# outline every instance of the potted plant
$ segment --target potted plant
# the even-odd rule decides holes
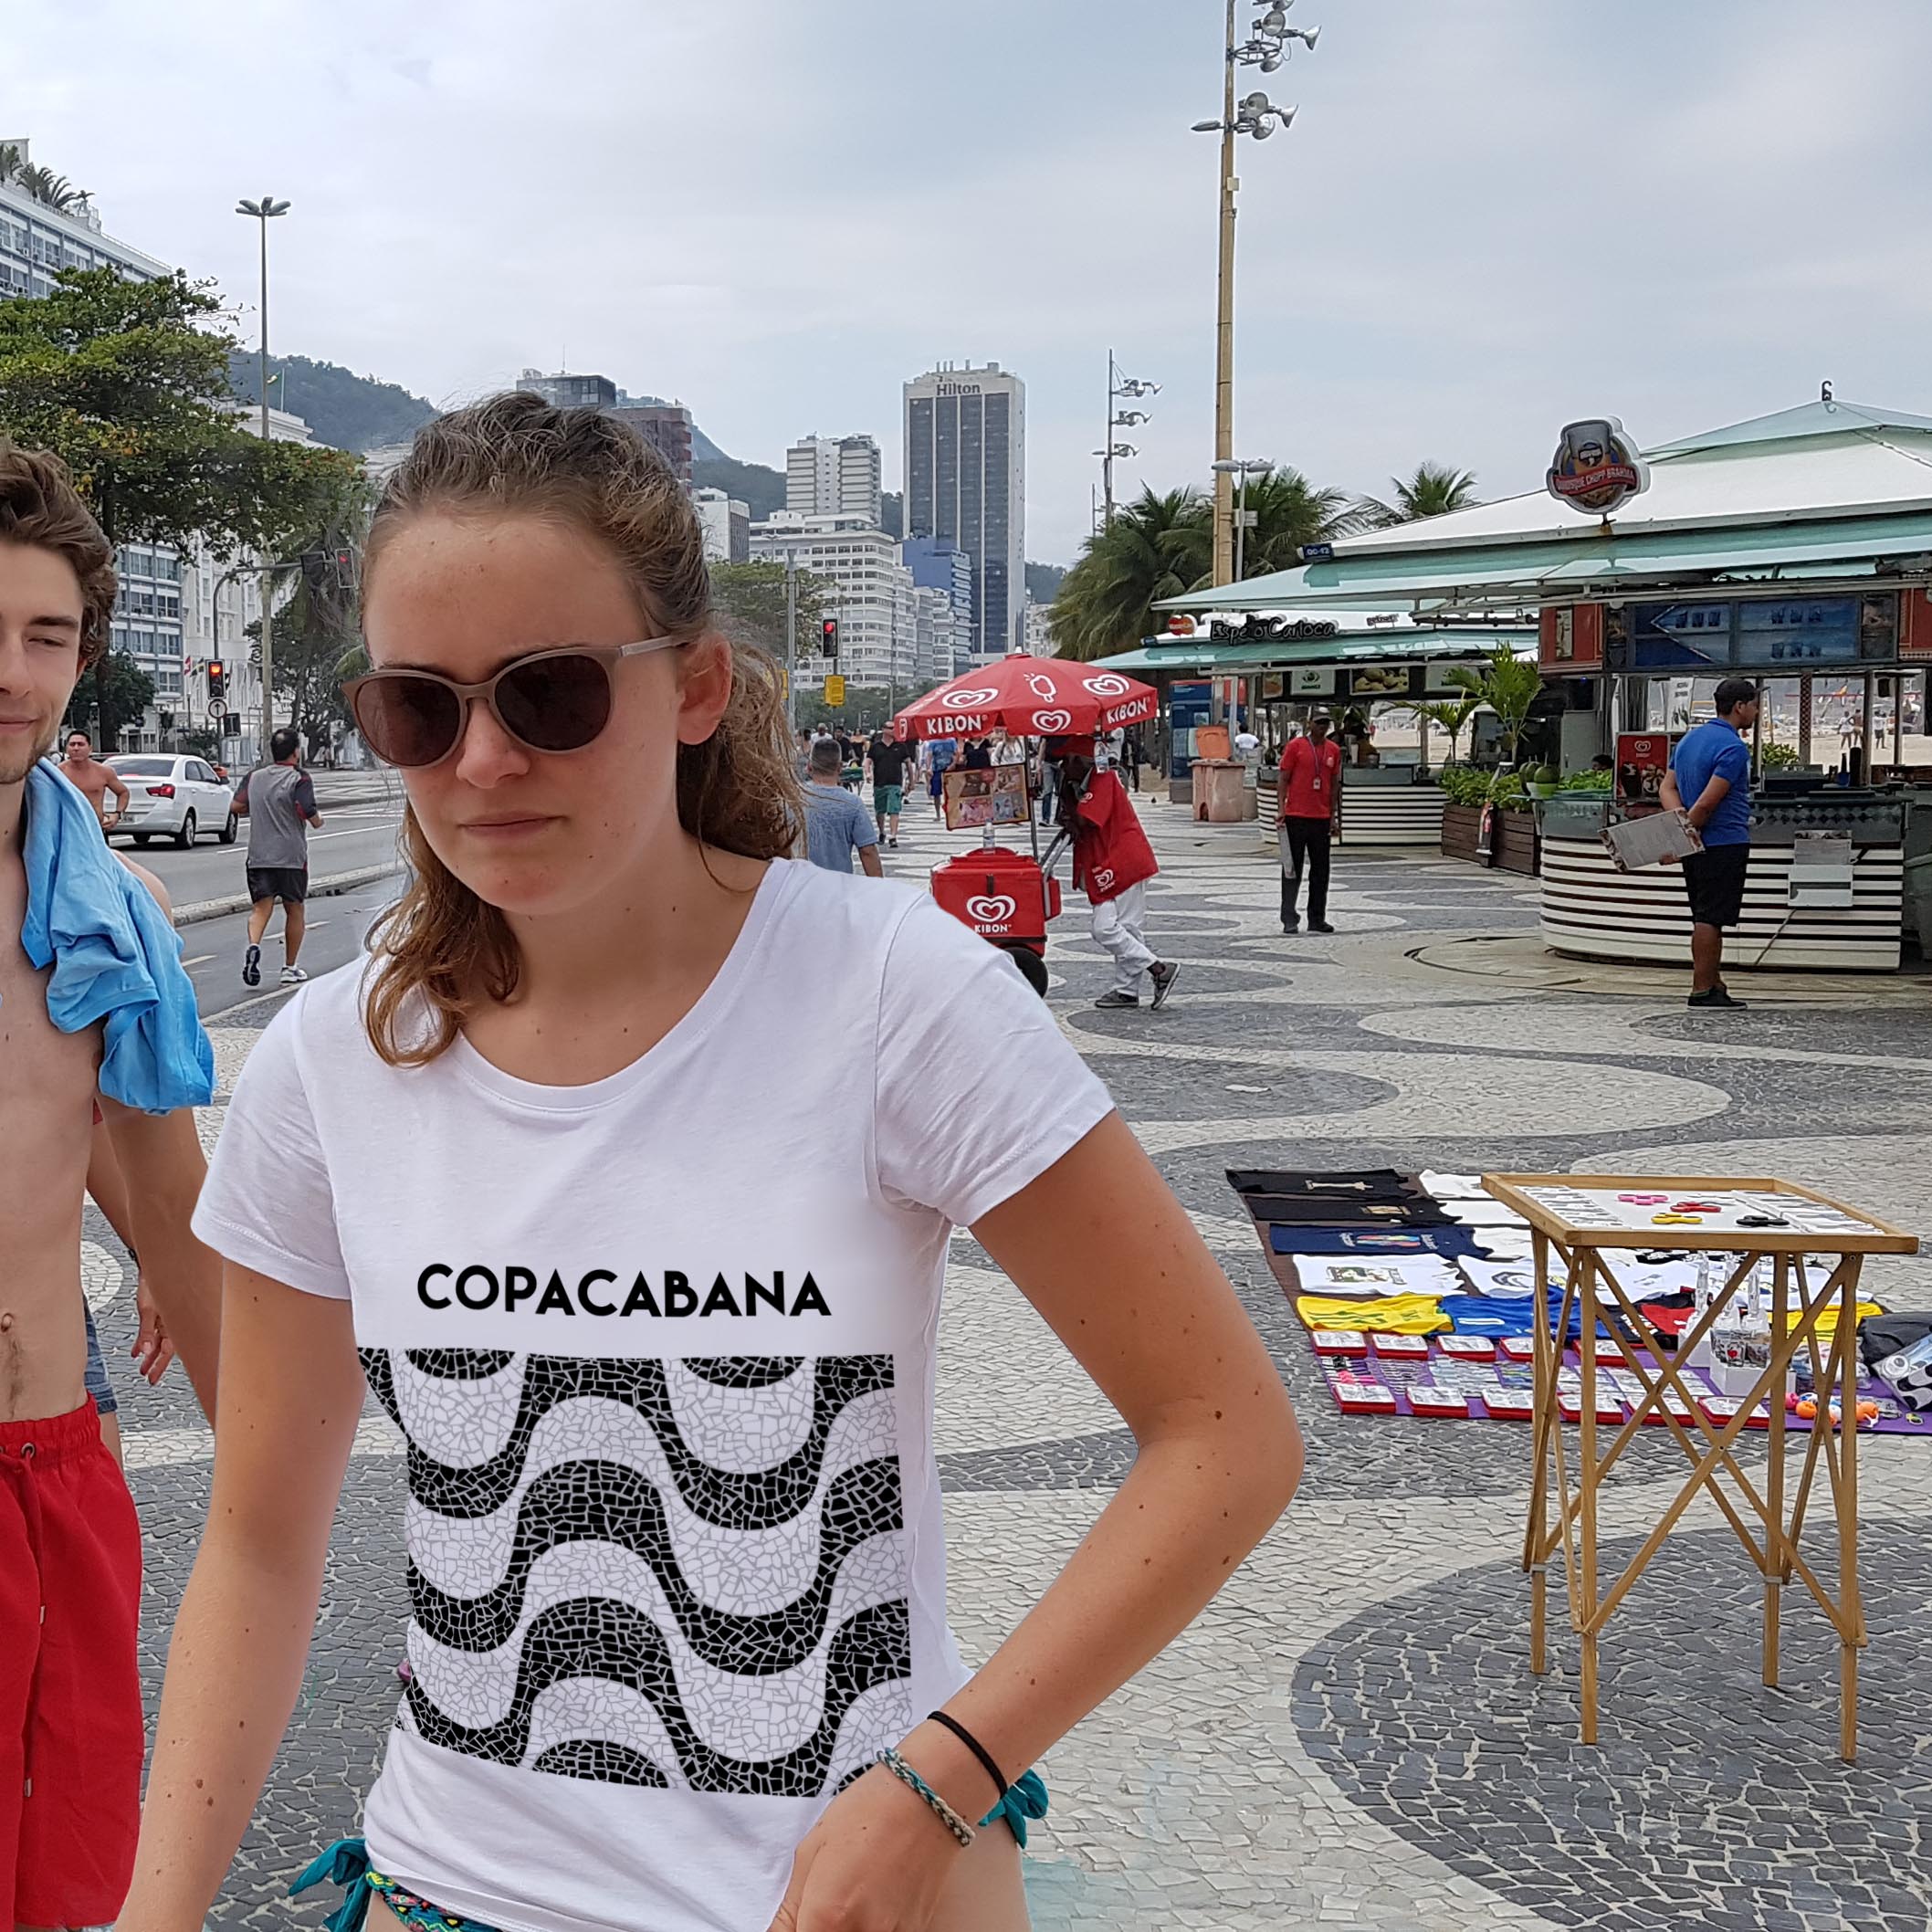
[[[1559,774],[1550,765],[1543,764],[1531,769],[1527,775],[1528,788],[1530,797],[1540,800],[1554,797],[1559,789]]]
[[[1531,709],[1542,689],[1541,675],[1534,661],[1518,657],[1508,645],[1498,645],[1491,653],[1489,665],[1479,673],[1465,666],[1450,668],[1445,681],[1469,693],[1496,714],[1500,727],[1499,744],[1502,763],[1507,767],[1513,761]]]
[[[1451,765],[1441,772],[1438,782],[1444,799],[1440,848],[1445,856],[1474,860],[1477,856],[1482,810],[1488,802],[1492,773],[1471,766]]]

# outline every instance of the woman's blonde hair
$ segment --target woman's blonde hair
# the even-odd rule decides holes
[[[626,572],[652,633],[696,640],[715,625],[702,532],[688,494],[662,459],[625,423],[589,408],[557,409],[530,393],[509,393],[441,417],[418,432],[408,457],[383,487],[365,550],[364,585],[378,575],[385,546],[416,517],[441,511],[538,517],[570,526],[605,546]],[[393,1066],[424,1066],[446,1051],[477,1003],[510,998],[520,982],[520,958],[507,919],[444,866],[408,809],[401,837],[410,873],[404,892],[374,925],[365,1022],[375,1052]],[[707,846],[758,859],[792,850],[803,815],[776,666],[761,648],[734,640],[730,704],[710,739],[677,750],[677,800],[680,825]]]

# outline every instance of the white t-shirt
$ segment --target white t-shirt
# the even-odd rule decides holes
[[[1036,1178],[1105,1117],[1110,1101],[1011,963],[915,889],[774,861],[728,961],[693,1009],[636,1064],[590,1086],[555,1088],[509,1076],[462,1040],[426,1068],[391,1069],[366,1043],[353,968],[308,985],[266,1031],[237,1085],[194,1226],[221,1255],[307,1292],[349,1299],[370,1385],[408,1440],[409,1685],[363,1823],[373,1866],[447,1909],[509,1932],[762,1932],[781,1897],[793,1849],[845,1780],[952,1694],[968,1676],[946,1622],[944,1529],[931,1435],[934,1340],[950,1224],[970,1224]]]

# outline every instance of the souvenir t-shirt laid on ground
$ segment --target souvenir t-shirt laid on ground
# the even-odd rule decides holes
[[[410,1683],[363,1822],[373,1866],[449,1910],[510,1932],[763,1932],[780,1900],[795,1846],[845,1781],[954,1693],[968,1675],[945,1621],[944,1526],[930,1435],[936,1325],[950,1224],[970,1225],[1033,1181],[1107,1115],[1109,1099],[1010,963],[916,890],[774,861],[725,965],[691,1011],[639,1061],[583,1087],[539,1086],[501,1072],[463,1040],[424,1068],[388,1067],[363,1037],[354,968],[312,983],[274,1020],[239,1081],[194,1226],[223,1255],[310,1293],[349,1299],[369,1383],[407,1440]]]

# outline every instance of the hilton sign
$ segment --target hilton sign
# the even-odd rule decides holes
[[[936,385],[936,394],[940,396],[955,396],[978,395],[982,393],[979,383],[962,383],[941,382]]]

